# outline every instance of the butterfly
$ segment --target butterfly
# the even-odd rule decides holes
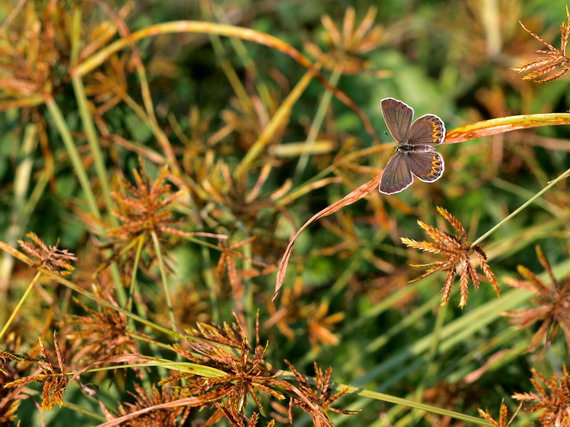
[[[444,171],[444,161],[441,155],[435,151],[434,147],[444,141],[446,132],[444,123],[438,116],[431,114],[422,115],[412,123],[414,110],[404,102],[391,98],[383,98],[381,102],[382,113],[387,126],[392,136],[398,144],[395,152],[386,165],[379,184],[379,191],[384,194],[394,194],[402,191],[412,184],[414,176],[425,182],[433,182],[439,179]]]

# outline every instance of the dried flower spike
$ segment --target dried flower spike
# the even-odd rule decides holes
[[[331,396],[332,389],[330,386],[330,382],[332,371],[330,367],[324,372],[319,368],[316,362],[314,363],[315,375],[315,384],[313,388],[305,378],[304,376],[299,373],[291,363],[285,360],[285,362],[297,379],[298,385],[292,391],[296,394],[291,398],[289,410],[289,422],[293,424],[292,412],[294,407],[298,407],[309,414],[312,418],[315,426],[328,427],[333,425],[328,416],[328,411],[348,415],[358,414],[360,410],[355,411],[330,407],[331,404],[348,392],[347,388]]]
[[[174,350],[192,362],[226,372],[224,376],[207,378],[188,373],[179,373],[160,382],[164,384],[184,380],[186,384],[180,388],[184,391],[185,395],[194,397],[204,406],[209,406],[216,409],[205,425],[211,425],[224,417],[233,425],[251,421],[246,415],[247,404],[250,397],[259,410],[264,411],[258,392],[264,393],[279,399],[285,398],[280,391],[287,383],[277,378],[276,373],[264,360],[268,346],[259,345],[259,318],[256,324],[256,343],[254,347],[248,341],[246,331],[236,316],[236,324],[215,325],[199,324],[190,334],[196,339],[188,342],[189,350],[184,349],[180,346],[174,346]]]
[[[551,285],[545,283],[524,266],[518,265],[518,272],[528,281],[507,280],[507,284],[512,287],[525,289],[538,295],[534,300],[536,307],[504,313],[512,318],[512,322],[517,324],[521,329],[539,321],[543,322],[528,346],[527,351],[532,351],[542,342],[550,343],[555,337],[560,326],[565,334],[567,348],[570,352],[570,275],[566,277],[562,283],[557,282],[550,264],[542,252],[541,248],[537,246],[536,250],[539,261],[547,272],[551,280]]]
[[[521,22],[521,25],[525,31],[544,44],[548,48],[545,50],[538,50],[537,52],[545,55],[524,66],[512,68],[514,71],[521,72],[533,71],[523,76],[523,80],[532,80],[538,83],[545,83],[558,78],[567,73],[570,69],[570,59],[566,54],[566,47],[570,34],[570,15],[567,7],[566,10],[566,21],[561,24],[561,45],[560,50],[554,47],[535,33],[526,28]],[[559,70],[541,79],[541,77],[552,72],[557,69]]]
[[[12,387],[16,387],[20,385],[35,382],[43,383],[42,406],[42,410],[49,410],[57,403],[60,407],[63,403],[63,395],[69,382],[66,372],[62,354],[56,334],[53,335],[54,343],[58,367],[51,362],[48,352],[41,339],[39,341],[41,356],[40,360],[25,358],[24,359],[37,365],[41,372],[41,374],[21,378],[11,382],[4,384],[4,388]]]
[[[563,366],[563,373],[559,378],[557,374],[553,374],[549,380],[536,370],[530,370],[537,379],[531,379],[530,381],[536,390],[536,393],[516,393],[511,397],[524,403],[533,402],[526,409],[533,412],[543,411],[539,417],[542,426],[566,426],[570,425],[570,377],[566,366]],[[539,379],[545,386],[545,387],[538,383]]]
[[[487,263],[487,256],[479,246],[471,244],[468,240],[465,229],[459,221],[443,208],[437,206],[437,211],[449,222],[456,232],[456,236],[428,225],[418,219],[418,224],[434,242],[418,241],[402,237],[401,241],[408,246],[414,248],[438,254],[445,255],[449,258],[445,261],[440,261],[422,265],[413,265],[417,267],[424,267],[428,270],[418,277],[410,281],[410,283],[420,280],[440,270],[448,271],[445,283],[442,288],[443,294],[442,305],[446,304],[449,299],[454,279],[457,273],[460,277],[460,288],[461,294],[459,306],[463,308],[467,302],[469,281],[472,282],[476,290],[479,288],[480,282],[478,274],[471,260],[471,255],[476,255],[485,276],[498,296],[501,294],[494,274]]]
[[[67,250],[62,250],[58,248],[59,240],[54,246],[46,245],[35,233],[31,232],[26,235],[33,242],[26,242],[20,239],[18,242],[21,248],[34,259],[34,265],[64,276],[70,274],[74,269],[70,262],[78,260],[73,254]]]
[[[495,427],[508,427],[513,421],[517,414],[520,407],[514,413],[510,420],[507,420],[508,411],[504,401],[502,401],[500,407],[499,421],[495,421],[492,417],[488,411],[483,411],[482,409],[478,409],[480,416],[490,422]]]
[[[135,392],[129,392],[134,400],[134,403],[125,402],[120,405],[118,412],[120,417],[129,418],[128,422],[120,425],[127,425],[133,427],[158,426],[176,426],[183,425],[190,412],[190,406],[177,406],[173,404],[182,397],[180,391],[181,390],[164,387],[160,391],[153,385],[150,389],[146,389],[137,384],[135,387]],[[158,408],[150,411],[149,408]],[[172,406],[168,406],[169,402]]]
[[[172,216],[171,205],[180,195],[180,193],[173,193],[169,184],[165,183],[168,170],[164,167],[155,181],[151,184],[141,161],[140,167],[141,175],[137,170],[133,170],[136,186],[123,180],[123,184],[132,195],[115,192],[111,193],[117,203],[118,209],[112,213],[121,221],[122,225],[111,229],[110,234],[128,240],[143,234],[149,234],[154,232],[159,236],[165,233],[179,235],[185,233],[170,226],[178,221]]]

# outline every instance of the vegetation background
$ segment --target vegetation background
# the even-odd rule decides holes
[[[386,197],[375,190],[304,229],[296,242],[283,288],[272,302],[278,264],[293,233],[311,217],[379,175],[394,148],[380,112],[380,98],[395,97],[414,107],[417,116],[430,112],[444,119],[448,131],[471,123],[518,115],[556,113],[560,124],[567,123],[570,100],[567,75],[541,85],[512,70],[536,59],[544,46],[518,23],[558,48],[567,12],[563,0],[309,1],[246,0],[153,2],[12,0],[0,2],[0,279],[3,369],[0,413],[2,425],[96,425],[125,415],[124,425],[186,425],[208,421],[228,425],[285,424],[293,417],[295,425],[439,426],[501,423],[498,409],[503,399],[510,416],[525,402],[511,425],[565,423],[570,403],[567,371],[570,330],[570,194],[566,171],[570,166],[569,125],[531,128],[437,147],[447,164],[443,177],[432,185],[417,181],[403,193]],[[440,262],[457,254],[457,264],[431,264],[442,271],[408,284],[427,270],[412,265]],[[499,222],[502,226],[478,244],[487,261],[470,245]],[[443,285],[453,290],[446,305],[441,305]],[[500,223],[531,198],[532,202],[505,223]],[[334,413],[331,407],[361,411],[355,414]],[[570,65],[564,55],[552,74]],[[488,282],[496,280],[503,296],[498,297]],[[468,280],[482,287],[466,295]],[[354,386],[334,404],[344,384]],[[506,317],[504,312],[541,307]],[[460,236],[456,240],[427,226]],[[330,389],[325,370],[332,366]],[[486,421],[477,409],[489,410]]]

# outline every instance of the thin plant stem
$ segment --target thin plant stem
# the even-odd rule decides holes
[[[51,97],[45,102],[55,122],[57,128],[64,143],[77,176],[86,198],[90,211],[97,219],[101,219],[101,215],[85,169],[82,162],[68,127],[58,106]],[[117,267],[114,263],[111,267],[111,271],[120,305],[123,305],[126,301],[126,297],[125,292],[121,284],[120,275]]]
[[[136,278],[137,274],[143,246],[147,235],[143,234],[138,237],[138,239],[133,266],[129,295],[127,304],[126,308],[131,311],[134,295],[138,287]],[[140,314],[146,314],[146,310],[145,310],[143,305],[137,307]]]
[[[350,394],[377,400],[396,404],[396,405],[408,407],[437,414],[472,423],[485,426],[492,426],[492,424],[482,419],[445,409],[398,397],[378,392],[367,390],[357,387],[353,387],[346,384],[335,384],[330,386],[338,391],[346,390]],[[281,378],[288,380],[295,380],[294,375],[285,371],[280,371],[278,375]],[[310,378],[306,378],[308,382],[314,384],[314,380]]]
[[[24,293],[17,304],[0,332],[0,339],[2,338],[10,326],[18,312],[34,286],[40,278],[42,274],[41,272],[38,272],[32,280],[26,289]]]
[[[91,153],[93,157],[96,171],[107,208],[110,209],[113,205],[109,187],[109,178],[106,171],[105,164],[90,110],[89,109],[84,87],[82,80],[76,73],[72,73],[71,76],[76,99],[78,104],[78,109],[87,138]],[[117,221],[116,216],[110,216],[111,225],[116,225]]]
[[[140,120],[146,124],[159,143],[164,153],[166,161],[171,168],[175,176],[180,176],[181,171],[176,158],[172,150],[172,147],[168,138],[164,132],[160,127],[154,115],[155,114],[149,115],[147,111],[139,106],[131,97],[127,95],[123,99],[128,106],[136,113]],[[185,176],[185,180],[190,178]]]
[[[85,169],[68,127],[61,111],[53,98],[46,99],[46,104],[65,146],[77,177],[83,190],[91,214],[95,216],[95,218],[100,219],[101,215]]]
[[[176,322],[173,308],[170,295],[164,262],[158,237],[154,231],[152,231],[151,234],[153,242],[157,256],[158,265],[161,276],[161,282],[163,289],[168,310],[171,322],[173,328],[176,329]]]
[[[303,151],[300,157],[295,170],[295,177],[301,176],[305,169],[308,162],[311,151],[323,122],[326,113],[330,105],[333,93],[327,90],[322,96],[318,108],[306,139]],[[336,87],[342,74],[342,65],[339,65],[334,69],[329,81],[331,85]]]
[[[560,181],[566,178],[569,173],[570,175],[570,168],[569,168],[532,197],[509,215],[502,220],[488,231],[477,239],[472,245],[476,245],[488,237],[499,228],[510,220],[522,211],[539,197],[555,185]]]

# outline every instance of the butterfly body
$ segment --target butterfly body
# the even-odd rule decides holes
[[[433,151],[433,147],[428,145],[417,145],[401,144],[397,146],[396,150],[403,153],[422,152],[424,152]]]
[[[394,194],[402,191],[412,184],[414,176],[425,182],[434,182],[442,176],[444,169],[444,161],[440,154],[435,151],[435,146],[445,140],[445,127],[443,122],[438,116],[431,114],[426,114],[413,121],[413,109],[403,102],[392,98],[386,98],[381,101],[382,112],[386,123],[391,134],[398,143],[394,154],[387,164],[380,181],[379,192],[386,194]]]

